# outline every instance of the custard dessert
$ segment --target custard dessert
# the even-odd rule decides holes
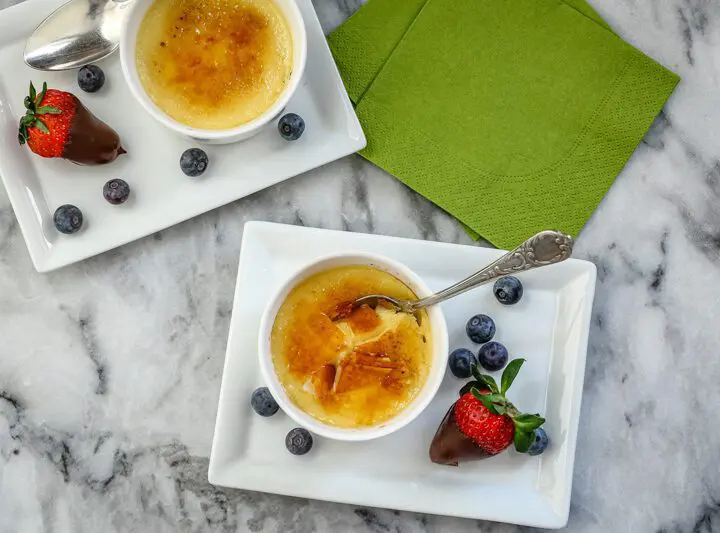
[[[197,129],[216,130],[232,129],[259,117],[272,106],[287,86],[292,72],[292,35],[288,24],[277,5],[271,0],[154,0],[141,22],[136,43],[136,64],[140,80],[146,92],[158,107],[178,122]]]
[[[380,293],[401,299],[416,299],[416,295],[401,281],[390,274],[370,266],[348,266],[328,270],[315,275],[298,285],[288,296],[279,309],[271,332],[271,350],[275,371],[290,400],[306,413],[326,424],[342,428],[358,428],[379,425],[395,417],[413,401],[426,382],[432,358],[429,319],[424,311],[416,316],[378,305],[374,310],[366,305],[350,311],[349,303],[364,295]]]

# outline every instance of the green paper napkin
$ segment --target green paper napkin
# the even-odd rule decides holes
[[[327,38],[351,99],[355,104],[359,101],[387,60],[406,33],[428,0],[372,0],[360,9]],[[564,2],[606,29],[611,29],[585,0],[564,0]]]
[[[512,247],[539,229],[556,228],[576,235],[586,222],[672,92],[679,78],[614,35],[584,0],[372,0],[328,39],[369,142],[362,154],[459,219],[465,225],[499,247]]]

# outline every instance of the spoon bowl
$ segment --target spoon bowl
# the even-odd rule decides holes
[[[27,41],[24,53],[24,59],[27,65],[38,70],[53,71],[74,69],[102,59],[118,50],[123,22],[129,6],[135,0],[71,0],[50,14],[36,29]]]
[[[419,301],[400,300],[384,295],[368,295],[357,299],[353,304],[352,307],[354,309],[363,305],[366,305],[374,309],[381,301],[389,304],[393,307],[402,312],[411,313],[414,311],[413,304],[417,304]]]

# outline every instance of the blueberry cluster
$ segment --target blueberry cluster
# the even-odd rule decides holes
[[[508,351],[505,346],[498,342],[492,340],[496,333],[496,326],[494,321],[490,316],[483,314],[478,314],[469,319],[466,325],[466,334],[473,343],[482,345],[476,356],[470,349],[460,348],[451,353],[449,359],[449,366],[452,373],[457,377],[463,379],[469,378],[471,374],[471,367],[478,364],[488,371],[498,371],[505,367],[509,359]],[[523,287],[521,282],[517,277],[509,276],[500,279],[494,284],[493,292],[498,302],[504,305],[513,305],[519,302],[523,294]]]

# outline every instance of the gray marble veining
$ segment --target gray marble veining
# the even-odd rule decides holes
[[[216,488],[207,484],[207,468],[243,222],[256,219],[469,244],[459,224],[383,172],[357,157],[349,157],[146,239],[50,275],[35,274],[5,192],[0,189],[0,533],[115,532],[308,532],[407,533],[456,532],[510,533],[524,530],[514,526],[362,508]],[[712,0],[609,0],[593,3],[622,37],[679,73],[684,80],[578,240],[576,255],[597,263],[599,280],[591,334],[569,532],[720,533],[720,518],[720,252],[720,3]],[[334,28],[360,5],[360,0],[314,0],[326,32]],[[0,0],[0,8],[17,2]]]

